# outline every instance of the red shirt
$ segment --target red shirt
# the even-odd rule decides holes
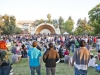
[[[64,53],[64,55],[69,55],[69,51],[67,49]]]
[[[98,42],[97,41],[96,36],[94,39],[94,43]]]

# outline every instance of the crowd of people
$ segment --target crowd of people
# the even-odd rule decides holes
[[[66,63],[70,66],[69,67],[74,65],[75,67],[75,75],[81,75],[79,74],[86,75],[87,75],[87,68],[91,66],[92,67],[98,66],[97,65],[96,60],[100,60],[100,55],[99,42],[100,38],[97,36],[83,36],[65,35],[53,35],[47,34],[49,35],[41,34],[37,34],[39,35],[33,34],[35,35],[31,35],[27,34],[29,35],[19,35],[1,36],[1,40],[2,39],[9,45],[7,46],[12,46],[11,50],[10,50],[12,53],[12,63],[15,64],[21,61],[22,58],[28,58],[29,65],[30,67],[31,75],[35,75],[35,69],[38,75],[41,75],[41,69],[42,59],[45,64],[46,68],[46,75],[50,75],[50,70],[52,74],[53,75],[55,75],[56,71],[56,64],[59,63]],[[93,49],[98,53],[95,55],[92,54],[90,50]],[[70,54],[71,52],[73,55],[72,57]],[[43,56],[42,54],[43,51]]]

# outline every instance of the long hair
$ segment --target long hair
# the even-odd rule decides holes
[[[88,60],[90,56],[90,52],[89,51],[85,46],[86,44],[84,40],[81,40],[80,43],[80,48],[79,52],[76,53],[79,54],[80,54],[80,62],[84,56],[84,60]]]

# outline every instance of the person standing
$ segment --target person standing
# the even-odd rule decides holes
[[[53,49],[55,48],[54,47],[53,43],[49,43],[49,49],[47,49],[47,50],[43,55],[43,60],[45,64],[46,68],[46,75],[50,75],[50,70],[52,74],[53,75],[55,75],[56,67],[56,63],[59,59],[59,55],[57,51]]]
[[[8,52],[8,47],[6,46],[6,42],[3,40],[1,40],[0,43],[0,75],[9,75],[10,71],[12,68],[9,60],[7,50]]]
[[[35,75],[35,69],[37,73],[39,75],[41,75],[41,68],[42,58],[42,54],[40,50],[36,48],[37,46],[37,42],[35,40],[32,45],[33,47],[28,50],[28,60],[30,68],[31,74],[31,75]]]
[[[97,53],[100,48],[100,37],[97,37],[96,48]]]
[[[81,75],[79,74],[83,75],[87,75],[87,73],[88,63],[90,58],[90,54],[89,50],[84,46],[86,46],[86,42],[83,40],[81,40],[79,44],[80,46],[80,48],[75,51],[72,62],[72,67],[74,64],[75,69],[74,67],[75,73],[74,75]]]
[[[73,36],[70,41],[71,45],[71,49],[73,53],[74,52],[75,46],[75,38]]]

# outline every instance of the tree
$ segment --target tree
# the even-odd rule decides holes
[[[79,35],[83,35],[88,34],[86,35],[90,34],[94,34],[92,33],[93,27],[88,24],[86,19],[85,17],[82,21],[82,19],[78,19],[77,23],[77,27],[74,32],[74,34]]]
[[[48,21],[48,23],[51,23],[51,14],[49,14],[47,15]]]
[[[62,25],[64,21],[64,20],[60,15],[58,22],[59,22],[59,27],[61,31],[62,29]]]
[[[15,16],[10,16],[9,20],[10,18],[9,22],[10,26],[9,24],[11,32],[10,32],[12,35],[14,30],[15,32],[16,22]]]
[[[68,19],[63,25],[64,32],[66,32],[66,31],[70,34],[71,34],[74,27],[74,22],[72,18],[71,17],[70,15]]]
[[[4,30],[1,29],[4,25],[3,19],[1,14],[0,16],[0,34],[1,36],[1,32]]]
[[[0,27],[3,27],[4,25],[2,15],[0,15]]]
[[[37,21],[36,19],[35,24],[35,26],[38,26],[40,24],[38,19]]]
[[[79,18],[77,22],[77,26],[80,26],[81,22],[81,18]]]
[[[3,17],[4,21],[4,26],[2,27],[3,33],[4,34],[10,34],[10,25],[9,27],[10,24],[9,19],[9,15],[5,14]]]
[[[16,27],[14,33],[16,34],[20,34],[22,31],[20,28]]]
[[[90,19],[91,25],[92,27],[93,25],[95,34],[100,34],[100,3],[97,5],[88,12],[88,14]]]
[[[16,26],[16,20],[14,16],[10,16],[6,14],[3,16],[2,16],[4,24],[4,25],[1,29],[3,30],[3,34],[8,34],[6,35],[10,34],[13,34]]]
[[[10,24],[14,26],[16,25],[16,21],[15,16],[10,16]]]
[[[58,25],[58,20],[54,19],[53,18],[52,23],[55,28],[58,28],[59,24]]]
[[[44,19],[40,19],[39,21],[40,25],[42,23],[44,23]]]
[[[82,30],[82,28],[83,27],[79,26],[75,29],[74,34],[77,35],[82,35],[82,32],[81,34]]]

